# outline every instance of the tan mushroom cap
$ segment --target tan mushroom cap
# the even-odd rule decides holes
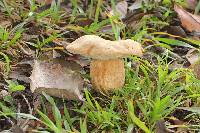
[[[141,56],[143,55],[143,50],[141,46],[141,44],[130,39],[124,40],[114,41],[106,40],[98,36],[94,35],[85,35],[77,39],[67,46],[66,49],[70,52],[74,54],[78,54],[95,59],[106,60],[120,58],[126,57],[130,55],[134,55]]]

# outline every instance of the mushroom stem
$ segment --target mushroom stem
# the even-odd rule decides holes
[[[94,85],[95,89],[100,90],[100,91],[103,90],[105,91],[114,89],[123,87],[125,80],[125,74],[124,63],[123,59],[113,59],[111,60],[92,60],[90,64],[90,73],[92,84]]]

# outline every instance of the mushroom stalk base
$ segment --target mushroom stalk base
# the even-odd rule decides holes
[[[123,87],[125,80],[125,72],[124,63],[123,59],[114,59],[112,60],[95,60],[91,61],[90,66],[90,74],[92,83],[95,89],[99,90],[100,91],[107,91]]]

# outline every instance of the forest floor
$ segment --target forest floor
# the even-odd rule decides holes
[[[200,5],[197,0],[134,0],[136,1],[109,0],[56,0],[56,2],[49,0],[14,0],[2,0],[0,3],[0,132],[11,132],[15,133],[32,132],[79,133],[93,132],[97,133],[101,132],[130,133],[175,133],[191,133],[200,132],[200,64],[199,60],[200,50],[200,18],[199,13]],[[77,54],[70,53],[66,48],[69,44],[84,35],[96,35],[110,41],[131,39],[140,43],[143,48],[143,56],[131,56],[124,58],[125,74],[125,85],[121,88],[115,89],[108,91],[97,91],[91,82],[90,71],[90,65],[91,59]]]

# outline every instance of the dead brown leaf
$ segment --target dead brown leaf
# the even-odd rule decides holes
[[[144,17],[147,17],[152,14],[142,13],[138,12],[140,13],[132,13],[128,15],[127,16],[124,20],[124,23],[127,25],[128,29],[132,30],[130,31],[135,31],[139,29],[140,29],[143,24],[144,23],[140,20]]]
[[[30,76],[32,70],[33,60],[25,59],[23,61],[16,63],[18,64],[11,65],[11,70],[8,77],[11,79],[13,79],[17,80],[22,81],[29,84],[30,82],[29,76]]]
[[[118,2],[116,6],[116,12],[113,11],[113,10],[109,13],[111,14],[114,15],[112,14],[119,15],[121,19],[125,18],[127,13],[128,5],[128,3],[124,0],[119,2]]]
[[[181,26],[171,26],[167,27],[167,33],[174,35],[181,36],[182,37],[186,37],[187,36],[185,32]]]
[[[199,80],[200,78],[200,52],[196,49],[191,49],[191,51],[190,49],[186,55],[187,60],[190,62],[190,67],[189,68],[193,70],[195,75],[196,75]]]
[[[0,93],[0,100],[1,100],[6,96],[10,95],[8,91],[4,90],[1,90]]]
[[[19,126],[17,125],[13,125],[11,129],[12,133],[24,133],[23,129]]]
[[[67,60],[76,62],[78,64],[82,67],[86,66],[90,64],[90,60],[86,58],[79,55],[72,55],[74,56],[70,56],[66,58]]]
[[[38,35],[33,35],[25,33],[23,33],[22,36],[23,40],[26,41],[30,41],[32,39],[36,39],[40,36]]]
[[[0,26],[3,27],[8,27],[12,25],[11,21],[2,21],[1,23],[0,21]]]
[[[127,8],[131,11],[133,11],[142,7],[142,0],[136,0],[132,5]]]
[[[2,12],[0,12],[0,27],[8,27],[12,25],[11,19],[10,18],[6,18]]]
[[[156,122],[156,126],[155,133],[168,133],[168,132],[166,128],[165,121],[164,120],[160,120]]]
[[[52,96],[54,96],[67,99],[75,99],[82,100],[81,90],[83,90],[83,80],[80,75],[79,73],[80,69],[79,65],[73,62],[59,59],[54,59],[50,61],[42,61],[36,60],[34,63],[32,74],[30,78],[31,80],[31,90],[32,92],[41,93],[43,91]]]
[[[194,70],[194,72],[199,80],[200,80],[200,62],[198,60],[198,62],[190,66],[190,68]]]
[[[196,49],[191,49],[191,51],[190,49],[186,55],[187,60],[189,61],[191,65],[194,64],[199,61],[200,57],[198,56],[200,56],[200,52]]]
[[[181,7],[177,5],[176,6],[175,4],[174,9],[177,13],[179,17],[183,27],[189,31],[192,32],[200,32],[200,16],[196,15],[194,15],[188,12]]]

